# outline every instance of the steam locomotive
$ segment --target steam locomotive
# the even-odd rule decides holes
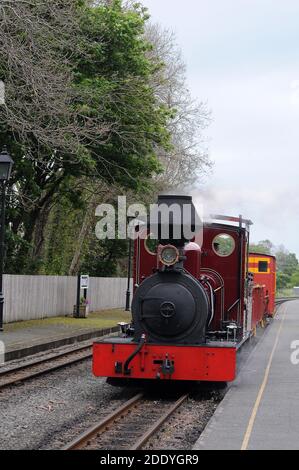
[[[236,361],[238,349],[255,333],[256,327],[274,314],[275,278],[275,258],[268,255],[248,254],[250,221],[240,217],[214,216],[210,222],[201,223],[190,196],[164,196],[158,198],[154,223],[146,222],[143,228],[138,227],[138,234],[134,243],[134,294],[132,304],[132,323],[120,324],[122,334],[95,342],[93,346],[93,372],[95,376],[107,377],[109,382],[118,385],[125,379],[163,380],[172,381],[233,381],[236,375]],[[167,220],[161,216],[163,208],[169,214]],[[173,210],[174,206],[180,210]]]

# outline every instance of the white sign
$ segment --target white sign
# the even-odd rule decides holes
[[[88,289],[89,285],[89,275],[81,275],[80,278],[80,288],[83,289]]]
[[[5,85],[3,81],[1,79],[0,82],[0,105],[4,105],[5,103]]]

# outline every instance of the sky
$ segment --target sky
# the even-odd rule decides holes
[[[251,232],[252,241],[269,239],[276,245],[283,244],[299,257],[299,43],[299,0],[187,0],[141,0],[149,9],[152,21],[175,32],[187,67],[187,83],[192,95],[200,101],[206,101],[212,112],[212,123],[205,133],[209,143],[210,158],[215,164],[203,187],[200,183],[194,192],[195,199],[204,198],[203,204],[210,211],[232,215],[241,214],[254,222]]]

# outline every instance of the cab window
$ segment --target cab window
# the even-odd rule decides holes
[[[263,272],[268,272],[268,262],[266,261],[259,261],[258,264],[258,271],[262,273]]]
[[[235,243],[234,239],[231,235],[223,233],[214,237],[212,244],[213,251],[219,256],[224,257],[230,256],[233,252],[235,248]]]

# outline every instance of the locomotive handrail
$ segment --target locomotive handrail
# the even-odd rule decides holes
[[[142,334],[140,341],[138,345],[131,355],[127,358],[124,364],[124,374],[126,375],[130,375],[130,372],[129,365],[135,356],[139,353],[143,346],[145,342],[146,338],[144,334]]]
[[[231,222],[235,222],[240,224],[244,223],[248,228],[251,225],[253,225],[253,222],[249,219],[245,219],[240,215],[239,217],[229,216],[216,214],[212,214],[210,215],[211,219],[225,221]]]
[[[229,313],[235,306],[239,304],[240,300],[240,298],[239,298],[227,309],[227,313]]]

